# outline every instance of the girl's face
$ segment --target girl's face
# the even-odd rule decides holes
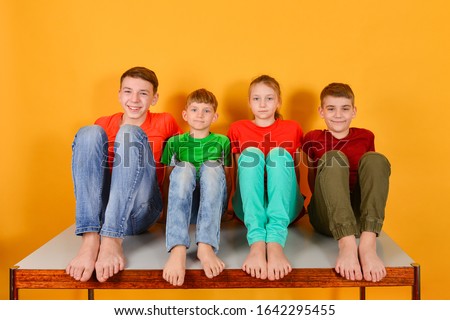
[[[255,120],[275,120],[274,116],[276,111],[280,105],[280,100],[275,90],[263,83],[256,83],[251,89],[250,93],[249,102],[251,110],[255,117]]]

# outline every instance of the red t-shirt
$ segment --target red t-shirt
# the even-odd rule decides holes
[[[164,177],[164,168],[160,161],[165,141],[172,136],[179,134],[182,132],[175,119],[169,113],[152,113],[148,111],[144,123],[139,127],[147,134],[149,143],[153,152],[155,162],[157,171],[157,177],[160,188],[161,188]],[[110,169],[113,162],[114,156],[114,142],[122,120],[123,113],[121,112],[110,116],[101,117],[95,121],[95,125],[100,125],[105,131],[108,137],[109,146],[108,153]]]
[[[357,182],[358,176],[358,167],[360,158],[366,153],[370,151],[375,151],[374,140],[374,134],[370,131],[366,129],[356,128],[350,128],[349,133],[344,139],[336,139],[328,130],[315,130],[308,132],[305,136],[302,149],[308,156],[310,160],[311,160],[316,172],[318,162],[325,152],[332,150],[338,150],[344,153],[348,159],[350,167],[350,190],[353,190]]]
[[[255,147],[261,150],[266,156],[270,150],[276,147],[281,147],[287,150],[295,160],[295,153],[300,147],[302,143],[303,133],[301,128],[298,123],[292,120],[285,120],[277,119],[273,124],[267,127],[259,127],[250,120],[241,120],[233,123],[229,129],[228,134],[231,144],[231,149],[232,153],[240,153],[245,149],[249,147]]]

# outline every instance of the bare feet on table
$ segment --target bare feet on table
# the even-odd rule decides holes
[[[266,248],[266,243],[263,241],[257,241],[250,246],[250,251],[245,260],[241,269],[253,277],[263,279],[267,279],[267,271]]]
[[[203,243],[198,243],[198,249],[197,256],[200,261],[206,276],[209,278],[212,278],[220,274],[223,270],[225,266],[224,262],[218,258],[213,249],[210,245]]]
[[[72,260],[66,268],[66,273],[72,277],[76,280],[84,282],[88,281],[91,277],[95,267],[95,263],[98,255],[100,244],[100,237],[98,233],[94,232],[91,232],[83,234],[82,239],[82,244],[76,257],[72,259]]]
[[[363,273],[364,280],[368,281],[377,282],[382,280],[386,275],[386,270],[384,264],[378,256],[376,252],[376,233],[370,232],[362,232],[360,239],[359,249],[358,250]]]
[[[100,249],[95,267],[97,280],[100,282],[105,282],[106,280],[124,269],[125,265],[125,259],[122,246],[123,239],[119,238],[114,238],[102,236],[101,240]]]
[[[284,253],[283,248],[279,243],[273,242],[269,242],[267,245],[267,257],[268,265],[267,263],[268,275],[268,280],[277,280],[281,279],[285,276],[292,271],[291,265]]]
[[[355,236],[351,235],[352,236],[346,236],[338,240],[339,252],[338,257],[336,263],[335,271],[343,277],[349,280],[361,280],[363,279],[358,257],[358,248],[356,242]]]
[[[169,258],[164,267],[163,272],[163,277],[166,281],[175,286],[179,286],[183,285],[185,276],[186,260],[186,253],[187,249],[184,245],[179,245],[172,248]]]

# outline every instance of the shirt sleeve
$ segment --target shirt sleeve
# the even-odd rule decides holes
[[[227,138],[225,138],[224,141],[223,150],[224,166],[227,167],[231,166],[232,160],[231,162],[231,157],[230,140]]]
[[[308,157],[310,159],[314,161],[316,160],[316,150],[321,149],[320,143],[321,142],[317,141],[316,131],[310,131],[305,135],[303,139],[302,150]]]
[[[234,154],[237,153],[241,153],[240,147],[239,144],[238,136],[236,132],[236,130],[234,126],[231,126],[229,130],[227,135],[229,139],[230,143],[230,152]]]
[[[175,119],[171,114],[167,113],[166,115],[166,119],[168,135],[169,137],[180,134],[183,132],[179,125],[178,124]]]
[[[170,138],[166,144],[164,148],[163,154],[161,158],[161,163],[162,163],[168,166],[170,165],[172,157],[173,157],[174,151],[173,144],[174,146],[174,139],[172,138]]]

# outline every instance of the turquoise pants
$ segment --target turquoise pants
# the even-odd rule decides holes
[[[303,208],[304,199],[300,192],[296,176],[296,168],[292,156],[283,148],[272,149],[266,157],[259,149],[252,147],[245,149],[239,157],[236,190],[232,200],[233,208],[238,218],[242,220],[247,228],[247,238],[249,246],[258,241],[278,243],[284,247],[287,237],[289,224],[299,215]]]

